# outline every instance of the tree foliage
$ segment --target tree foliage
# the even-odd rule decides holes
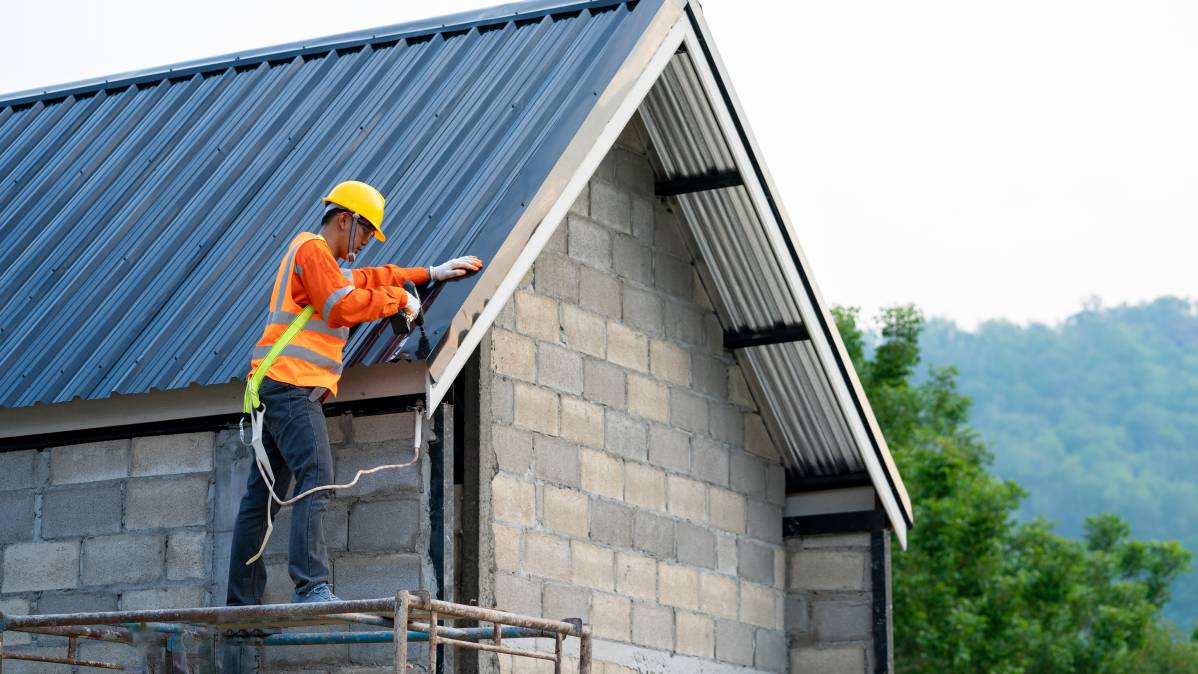
[[[856,310],[839,308],[835,313],[840,332],[912,497],[916,517],[908,550],[893,555],[896,668],[902,672],[1198,672],[1198,645],[1179,638],[1158,620],[1173,580],[1186,570],[1191,556],[1177,543],[1133,540],[1128,524],[1111,514],[1088,517],[1081,540],[1058,535],[1045,519],[1022,523],[1014,516],[1025,493],[1015,482],[998,479],[988,472],[992,458],[980,436],[969,427],[970,401],[957,390],[955,368],[930,368],[926,378],[917,379],[923,318],[916,308],[909,306],[886,309],[881,316],[881,341],[869,355]]]

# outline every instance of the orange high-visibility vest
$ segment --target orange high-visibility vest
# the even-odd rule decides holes
[[[332,328],[324,321],[326,307],[317,310],[270,366],[266,375],[272,379],[297,386],[325,388],[335,394],[342,369],[343,351],[350,331],[348,327]],[[292,299],[292,287],[299,274],[295,264],[296,254],[300,246],[311,240],[324,237],[310,233],[301,233],[294,238],[280,263],[271,297],[266,325],[253,353],[251,364],[251,376],[275,343],[300,312],[305,309]],[[331,305],[354,288],[352,271],[344,270],[350,283],[335,294],[326,305]]]

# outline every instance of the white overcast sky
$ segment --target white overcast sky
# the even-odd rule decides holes
[[[707,0],[703,4],[716,41],[827,300],[864,307],[867,314],[886,304],[908,301],[969,326],[987,318],[1055,322],[1077,310],[1086,296],[1098,295],[1107,305],[1168,295],[1198,296],[1198,2],[1009,0],[994,2],[860,0],[811,2]],[[9,92],[492,5],[489,1],[210,1],[191,4],[142,0],[0,1],[0,24],[8,27],[0,44],[0,92]]]

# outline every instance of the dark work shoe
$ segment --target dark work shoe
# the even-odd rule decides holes
[[[319,583],[305,593],[301,594],[297,592],[293,594],[292,603],[319,603],[335,601],[341,601],[338,597],[332,593],[332,589],[328,583]]]

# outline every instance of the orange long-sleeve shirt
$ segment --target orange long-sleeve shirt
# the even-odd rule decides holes
[[[409,295],[401,288],[406,280],[421,286],[429,281],[428,268],[404,268],[394,265],[353,269],[353,287],[338,265],[328,244],[323,239],[313,239],[301,245],[297,251],[295,260],[298,283],[292,283],[292,299],[301,306],[312,305],[316,313],[331,327],[345,327],[382,318],[396,314],[406,305]]]

